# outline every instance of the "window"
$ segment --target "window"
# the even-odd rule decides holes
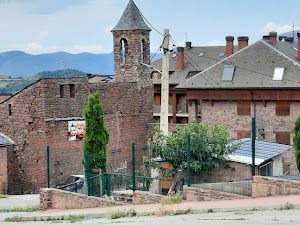
[[[226,52],[222,52],[218,55],[221,57],[225,56]]]
[[[70,98],[75,98],[75,85],[73,84],[71,84],[69,85],[70,89]]]
[[[277,132],[276,135],[276,142],[282,144],[290,145],[290,133],[286,132]]]
[[[275,102],[276,106],[276,116],[290,116],[290,106],[291,102],[287,101],[277,101]]]
[[[161,74],[156,71],[153,71],[151,74],[151,79],[161,79]]]
[[[237,139],[247,138],[251,138],[251,131],[237,131]]]
[[[205,52],[200,52],[199,55],[201,57],[205,55]]]
[[[272,161],[270,162],[269,162],[259,167],[259,175],[264,176],[273,176],[273,161]]]
[[[202,71],[189,71],[189,72],[186,77],[186,79],[188,79],[194,76],[200,72]]]
[[[155,94],[154,97],[155,103],[156,105],[160,105],[161,103],[161,99],[160,94]]]
[[[128,52],[128,44],[126,39],[122,39],[121,42],[121,46],[122,60],[122,64],[125,64],[126,63],[126,59]]]
[[[241,102],[237,102],[237,115],[251,115],[251,102],[249,101],[239,101]]]
[[[285,68],[283,67],[275,67],[273,76],[273,80],[276,81],[282,81],[284,73]]]
[[[144,38],[141,42],[141,63],[144,63],[145,59],[145,54],[144,56],[145,48],[145,41]]]
[[[13,115],[12,114],[11,108],[11,104],[7,105],[9,106],[9,116]]]
[[[60,98],[64,98],[64,85],[60,85]]]
[[[232,81],[235,69],[235,66],[225,66],[223,71],[222,80],[223,81]]]

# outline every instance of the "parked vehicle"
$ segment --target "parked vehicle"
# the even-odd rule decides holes
[[[65,181],[67,182],[57,185],[58,190],[59,189],[69,191],[75,191],[83,187],[84,181],[84,175],[72,175]]]

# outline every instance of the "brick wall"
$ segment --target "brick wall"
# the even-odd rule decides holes
[[[8,194],[7,193],[8,178],[7,173],[7,153],[8,149],[6,149],[11,147],[5,146],[0,146],[0,195]]]
[[[279,179],[268,177],[255,176],[253,177],[252,190],[252,197],[263,197],[270,196],[285,195],[300,194],[300,183],[299,181],[287,180]]]
[[[40,190],[40,206],[41,210],[56,209],[79,209],[90,208],[103,207],[107,207],[107,205],[105,205],[112,201],[111,200],[107,200],[102,198],[89,196],[70,192],[51,188],[45,188]],[[120,203],[116,202],[116,205],[123,205],[126,203]]]
[[[222,200],[243,199],[248,198],[248,197],[241,195],[233,194],[224,192],[201,189],[201,188],[188,187],[187,194],[187,200],[190,201],[203,201]]]

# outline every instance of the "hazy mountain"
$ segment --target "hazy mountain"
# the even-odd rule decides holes
[[[49,53],[47,54],[33,55],[20,51],[12,51],[8,52],[0,53],[0,74],[7,75],[11,76],[12,78],[19,77],[25,77],[34,75],[42,71],[53,71],[63,69],[74,69],[82,71],[86,73],[101,74],[105,74],[110,75],[114,74],[114,66],[113,53],[105,54],[96,54],[88,53],[72,54],[64,52]],[[153,60],[154,60],[162,56],[158,54]]]

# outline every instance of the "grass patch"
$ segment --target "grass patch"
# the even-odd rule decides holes
[[[240,218],[234,220],[246,220],[246,219],[242,217]]]
[[[18,216],[13,216],[15,217],[10,217],[5,219],[6,222],[20,222],[25,220],[23,218]]]
[[[69,215],[65,218],[63,219],[70,221],[71,223],[78,222],[86,219],[85,218],[84,216],[76,215]]]
[[[182,200],[179,193],[176,194],[172,193],[171,195],[164,197],[161,199],[161,203],[162,205],[173,204],[180,203]]]
[[[4,198],[8,198],[5,196],[1,196],[0,194],[0,199]]]
[[[32,212],[39,211],[40,209],[40,205],[35,205],[35,206],[19,207],[14,208],[10,209],[0,209],[0,212]]]
[[[124,210],[118,209],[110,210],[108,213],[108,217],[111,219],[116,219],[124,217],[132,217],[136,216],[136,210],[132,208],[128,209],[122,209]]]
[[[286,205],[283,206],[279,209],[282,210],[290,210],[295,208],[294,205],[288,202],[287,201]]]
[[[160,212],[157,214],[155,215],[160,216],[170,216],[185,215],[190,213],[191,212],[191,208],[189,208],[185,210],[166,210],[160,209]]]

